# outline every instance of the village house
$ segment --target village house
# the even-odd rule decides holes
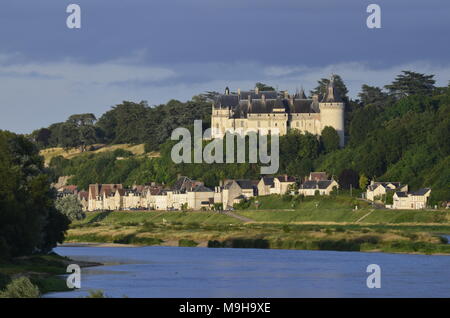
[[[118,210],[122,209],[122,197],[124,193],[122,184],[89,184],[88,205],[88,211],[107,210]]]
[[[317,194],[320,195],[330,195],[333,190],[339,188],[339,184],[334,180],[307,180],[301,184],[298,190],[299,194],[301,194],[305,196],[313,196]]]
[[[290,186],[296,183],[295,177],[286,176],[288,175],[282,175],[284,176],[272,177],[262,177],[257,186],[258,190],[258,195],[262,196],[267,195],[276,194],[280,195],[284,194],[288,192]]]
[[[377,182],[371,181],[370,185],[367,188],[366,195],[366,199],[372,201],[378,200],[382,200],[382,198],[386,196],[389,191],[396,192],[407,192],[408,190],[408,185],[403,185],[399,182]]]
[[[82,206],[82,210],[84,211],[88,211],[89,197],[89,193],[86,191],[79,191],[77,195],[78,199]]]
[[[172,188],[165,189],[161,186],[154,185],[148,186],[136,185],[129,189],[124,189],[121,184],[93,184],[89,186],[88,201],[88,205],[87,209],[90,211],[103,210],[132,210],[143,209],[166,210],[177,210],[188,209],[197,210],[210,208],[214,202],[214,192],[210,189],[204,186],[203,182],[192,180],[186,177],[180,177],[176,182]]]
[[[427,203],[428,199],[431,194],[431,188],[423,188],[416,191],[411,192],[401,191],[396,192],[393,196],[393,202],[392,209],[424,209],[427,207]]]
[[[329,180],[326,172],[311,172],[308,177],[305,181],[325,181]]]
[[[214,203],[221,203],[225,209],[232,207],[235,203],[239,203],[241,200],[248,199],[257,195],[257,181],[251,180],[226,180],[224,186],[219,186],[215,187],[214,199]]]

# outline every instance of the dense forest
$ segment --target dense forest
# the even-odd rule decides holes
[[[300,134],[294,131],[280,138],[280,174],[286,173],[301,178],[314,170],[326,171],[338,179],[343,187],[363,187],[371,180],[398,181],[409,184],[411,189],[422,187],[432,187],[432,205],[450,198],[450,87],[435,87],[434,76],[405,71],[383,88],[363,85],[357,99],[349,99],[344,81],[337,75],[337,86],[345,102],[346,147],[339,149],[334,129],[326,128],[320,138],[309,134]],[[53,158],[50,164],[55,177],[62,175],[73,175],[71,182],[86,190],[88,183],[123,183],[127,185],[152,181],[170,184],[181,174],[202,180],[209,186],[217,185],[222,180],[228,178],[258,178],[260,170],[259,164],[174,164],[170,158],[170,149],[175,142],[170,140],[171,131],[178,126],[190,127],[195,119],[203,119],[206,129],[209,125],[211,110],[211,100],[217,93],[209,92],[184,103],[173,100],[164,105],[150,107],[144,102],[138,103],[125,102],[114,107],[97,120],[92,114],[73,115],[65,122],[32,132],[31,138],[41,147],[83,147],[97,143],[145,143],[147,151],[160,150],[160,158],[136,157],[122,150],[98,154],[86,153],[69,160],[60,156]],[[321,79],[312,93],[322,94],[329,80]],[[127,158],[116,161],[117,157]]]

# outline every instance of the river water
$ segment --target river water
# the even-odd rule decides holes
[[[268,297],[450,297],[450,256],[443,256],[350,252],[287,250],[256,249],[158,247],[62,247],[55,248],[56,253],[78,260],[103,262],[104,266],[83,268],[81,275],[81,289],[68,292],[47,294],[46,297],[78,297],[87,295],[89,290],[103,290],[105,294],[111,297]],[[366,284],[367,277],[371,274],[366,271],[368,264],[378,264],[381,269],[381,289],[369,289]]]

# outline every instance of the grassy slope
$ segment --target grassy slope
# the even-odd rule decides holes
[[[247,210],[236,211],[239,214],[260,222],[280,222],[284,223],[301,222],[345,222],[352,223],[359,221],[358,223],[379,223],[383,224],[400,223],[440,223],[438,224],[450,223],[450,211],[440,210],[431,210],[427,211],[419,210],[381,210],[372,208],[369,203],[349,197],[344,196],[332,198],[332,197],[307,198],[303,201],[292,204],[292,201],[285,201],[279,196],[273,195],[258,198],[259,206],[257,210],[254,204]],[[358,210],[354,209],[357,204]]]
[[[117,149],[121,149],[126,150],[131,152],[137,156],[142,156],[146,155],[150,157],[156,156],[160,155],[157,153],[153,153],[145,154],[144,144],[139,144],[135,145],[129,144],[119,144],[115,145],[108,145],[96,150],[92,151],[87,151],[84,153],[99,153],[104,152],[113,151]],[[58,156],[62,156],[67,159],[71,159],[81,154],[80,148],[73,148],[66,150],[57,146],[56,148],[49,148],[41,150],[40,154],[44,157],[46,165],[48,164],[52,158]]]

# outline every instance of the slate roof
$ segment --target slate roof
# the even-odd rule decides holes
[[[210,188],[206,187],[203,185],[199,185],[195,186],[192,190],[192,192],[213,192]]]
[[[325,189],[329,187],[332,184],[333,180],[315,181],[317,180],[307,180],[309,181],[305,181],[300,187],[302,189]]]
[[[341,102],[343,101],[335,86],[335,79],[334,75],[333,75],[330,80],[329,84],[327,85],[327,89],[325,94],[323,97],[322,102],[331,102],[329,103],[336,102]]]
[[[411,195],[418,196],[422,196],[429,192],[432,189],[428,188],[422,188],[416,191],[410,192]]]
[[[272,187],[274,184],[274,177],[264,177],[262,178],[264,185],[270,185]]]
[[[236,180],[236,183],[243,189],[253,189],[254,187],[254,182],[251,180]]]
[[[231,109],[233,118],[246,118],[248,113],[272,113],[276,109],[284,109],[285,112],[290,113],[315,113],[317,107],[314,107],[313,100],[307,98],[303,91],[294,95],[291,99],[286,99],[284,95],[277,91],[261,91],[257,93],[254,91],[243,91],[239,94],[225,94],[217,96],[214,102],[214,108],[219,109]]]
[[[387,186],[390,184],[394,185],[396,188],[397,189],[403,186],[401,184],[400,182],[375,182],[367,187],[371,191],[375,190],[377,187],[381,185],[382,186],[385,188],[389,188]]]

